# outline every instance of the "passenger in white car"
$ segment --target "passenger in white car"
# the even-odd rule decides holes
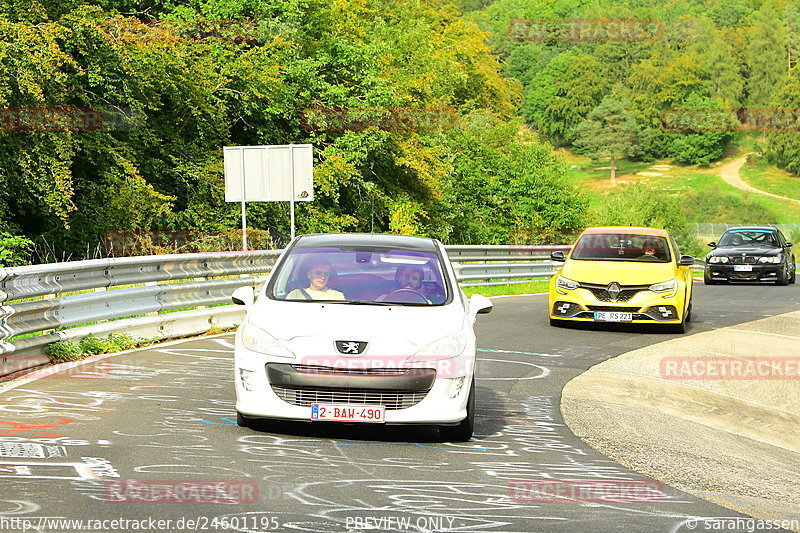
[[[331,266],[330,262],[320,261],[311,264],[308,268],[306,275],[309,281],[309,286],[306,288],[298,288],[291,291],[286,298],[288,300],[345,300],[344,293],[328,287],[328,283],[331,275]]]

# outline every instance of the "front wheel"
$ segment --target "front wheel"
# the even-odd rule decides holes
[[[713,285],[717,284],[717,282],[710,278],[708,274],[706,273],[704,276],[704,284],[707,285]]]
[[[671,324],[667,326],[667,331],[671,333],[675,333],[682,334],[686,332],[686,324],[690,317],[690,308],[689,308],[679,324]]]
[[[776,280],[776,285],[781,286],[785,286],[789,284],[789,268],[788,264],[787,264],[778,280]]]
[[[796,263],[793,269],[792,268],[792,273],[789,279],[789,284],[794,284],[796,281]]]
[[[439,431],[440,435],[445,441],[454,442],[465,442],[470,440],[473,435],[474,429],[475,393],[475,381],[473,376],[469,395],[467,403],[467,415],[465,419],[457,425],[453,426],[439,426]]]

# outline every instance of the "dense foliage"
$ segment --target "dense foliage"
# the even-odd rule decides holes
[[[669,2],[630,2],[626,0],[498,0],[485,7],[476,6],[479,2],[463,2],[470,10],[465,16],[491,32],[493,47],[504,61],[506,73],[519,79],[524,86],[523,117],[555,143],[569,145],[576,141],[576,128],[607,97],[629,102],[628,111],[634,114],[642,133],[636,156],[643,159],[670,158],[682,164],[707,164],[721,157],[732,133],[701,127],[703,114],[691,110],[800,108],[797,65],[800,58],[800,9],[790,0],[723,0],[716,2],[677,0]],[[594,21],[597,28],[619,19],[637,22],[644,28],[658,28],[640,38],[592,38],[595,34],[549,33],[539,31],[545,21]],[[800,172],[800,147],[796,121],[789,131],[770,132],[767,150],[776,163],[796,173]],[[674,110],[690,110],[685,116],[696,119],[697,127],[676,129],[664,126],[664,114]]]
[[[436,236],[453,243],[504,243],[516,229],[572,229],[583,224],[583,205],[562,177],[564,168],[547,145],[515,119],[522,96],[519,82],[505,76],[481,29],[462,17],[455,3],[417,0],[95,0],[13,0],[0,5],[0,107],[9,110],[53,108],[91,108],[103,111],[103,128],[29,131],[5,128],[0,139],[0,231],[29,237],[60,259],[65,252],[85,256],[107,232],[147,230],[224,231],[240,227],[239,205],[223,202],[222,146],[313,142],[315,149],[315,201],[297,204],[298,232],[335,231],[388,231]],[[401,109],[415,112],[447,110],[454,119],[427,127],[390,128],[368,123],[366,128],[308,127],[308,113],[320,109],[361,109],[373,114]],[[281,236],[288,234],[288,206],[283,203],[253,203],[248,206],[249,225]]]

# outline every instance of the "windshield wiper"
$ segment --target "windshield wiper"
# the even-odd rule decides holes
[[[330,300],[325,303],[335,303],[349,305],[364,305],[383,306],[387,306],[396,305],[388,302],[364,301],[350,301],[334,300]]]

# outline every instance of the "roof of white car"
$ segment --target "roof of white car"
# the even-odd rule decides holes
[[[419,237],[385,234],[372,234],[346,233],[344,234],[312,234],[299,236],[295,246],[301,248],[334,246],[338,247],[357,246],[383,246],[409,250],[435,252],[435,239]]]

